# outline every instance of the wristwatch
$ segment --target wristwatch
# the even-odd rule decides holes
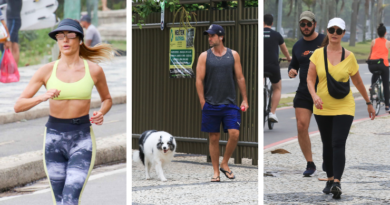
[[[11,40],[10,37],[7,37],[7,41],[10,41]]]
[[[372,103],[370,102],[366,102],[366,105],[372,105]]]

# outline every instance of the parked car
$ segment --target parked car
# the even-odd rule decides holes
[[[342,39],[343,42],[349,42],[350,38],[350,32],[345,32],[345,34]],[[356,37],[356,43],[358,40],[357,35]]]

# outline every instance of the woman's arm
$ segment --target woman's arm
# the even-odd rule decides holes
[[[312,62],[310,62],[309,69],[307,77],[307,83],[308,89],[313,99],[313,101],[317,109],[322,109],[322,105],[323,103],[320,97],[316,94],[315,88],[316,78],[317,80],[316,65]]]
[[[45,65],[45,66],[39,69],[33,76],[29,83],[16,102],[14,106],[14,109],[16,113],[27,111],[40,103],[59,96],[60,93],[61,92],[55,89],[52,89],[48,91],[44,94],[34,97],[33,97],[38,91],[44,83],[44,77],[47,75],[48,65]]]
[[[370,102],[370,100],[368,96],[367,92],[360,75],[359,70],[355,75],[351,76],[351,79],[353,83],[358,90],[361,94],[365,101],[368,103]],[[375,118],[375,110],[372,105],[373,104],[369,104],[367,110],[368,108],[369,116],[372,120]]]
[[[100,96],[102,102],[100,110],[98,112],[94,112],[92,117],[91,118],[92,123],[94,123],[98,125],[102,125],[103,123],[103,116],[111,109],[112,105],[112,99],[110,94],[109,91],[105,75],[103,70],[100,66],[96,65],[96,68],[94,72],[96,79],[95,85]]]
[[[370,100],[367,93],[366,89],[360,75],[359,71],[353,76],[351,76],[351,79],[353,83],[358,90],[359,91],[366,102],[370,102]]]

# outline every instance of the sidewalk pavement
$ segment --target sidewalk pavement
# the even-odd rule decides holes
[[[38,151],[31,152],[0,158],[0,191],[4,190],[29,183],[47,177],[44,171],[42,150],[36,150]],[[97,150],[95,162],[95,166],[99,165],[104,164],[126,160],[126,133],[121,134],[113,136],[98,138],[96,141]]]
[[[25,119],[32,119],[40,117],[47,116],[49,112],[49,100],[38,105],[27,112],[15,114],[13,108],[16,101],[27,85],[34,74],[42,65],[34,65],[36,66],[20,67],[19,70],[21,76],[20,81],[16,83],[0,84],[0,94],[1,98],[0,105],[0,124],[9,123]],[[112,61],[99,64],[104,70],[110,93],[113,98],[114,104],[126,103],[126,71],[127,73],[126,64],[126,57],[115,57]],[[100,107],[100,97],[95,86],[92,91],[91,108]],[[35,96],[43,94],[47,91],[43,85]]]
[[[216,204],[259,204],[258,199],[258,166],[253,166],[250,159],[243,159],[241,164],[233,165],[233,158],[229,162],[229,166],[237,178],[233,180],[228,179],[221,172],[221,182],[210,182],[213,173],[213,169],[211,163],[207,163],[206,156],[198,155],[190,155],[177,153],[171,164],[164,168],[164,174],[168,181],[163,182],[158,178],[154,168],[151,169],[151,180],[145,180],[145,169],[142,163],[132,163],[132,204],[189,204],[193,205],[197,204],[201,205]],[[220,157],[220,162],[222,161],[222,157]]]
[[[282,93],[281,98],[284,98],[295,97],[295,93],[291,94],[283,94]],[[351,90],[353,94],[358,94],[359,92],[356,87],[352,87],[351,85]],[[368,85],[364,85],[366,89],[368,95],[369,95],[368,90],[370,86],[370,84],[366,84]]]
[[[346,163],[345,168],[341,182],[343,193],[340,200],[333,199],[331,194],[327,195],[323,194],[322,190],[327,182],[318,180],[318,178],[326,178],[326,173],[322,171],[322,144],[319,134],[315,135],[311,137],[313,159],[317,167],[317,175],[312,177],[303,177],[302,174],[306,167],[306,162],[303,156],[297,140],[294,140],[271,149],[264,150],[264,204],[373,204],[390,204],[390,162],[389,151],[390,145],[389,141],[390,133],[390,116],[386,115],[372,120],[358,122],[353,125],[347,140],[346,149]],[[277,148],[284,149],[291,153],[283,154],[271,154],[271,151]]]

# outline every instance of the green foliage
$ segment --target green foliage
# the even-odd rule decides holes
[[[196,18],[193,12],[199,10],[206,10],[210,9],[210,4],[205,3],[201,4],[186,4],[180,5],[178,0],[166,0],[165,6],[172,12],[175,12],[175,20],[177,15],[180,11],[180,21],[184,28],[188,24],[192,17],[196,19]],[[154,0],[145,0],[143,4],[138,5],[132,7],[132,20],[134,24],[135,19],[135,15],[139,15],[142,19],[141,19],[136,23],[142,30],[142,25],[146,17],[152,13],[157,12],[161,12],[161,8],[158,2]],[[237,1],[230,1],[225,4],[222,2],[216,3],[216,8],[219,10],[236,8],[238,5]],[[258,7],[258,0],[246,0],[245,3],[245,7]],[[182,18],[183,14],[185,16]]]
[[[48,29],[44,29],[32,31],[19,31],[19,35],[20,55],[19,66],[24,66],[27,64],[33,65],[34,64],[39,64],[43,56],[51,55],[51,49],[56,42],[47,35],[51,30],[49,27]]]

